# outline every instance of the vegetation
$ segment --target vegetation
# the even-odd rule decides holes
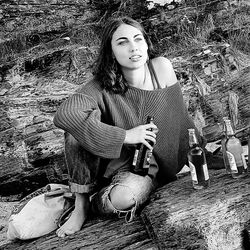
[[[134,2],[130,0],[122,1],[107,0],[105,1],[93,1],[92,6],[99,11],[95,16],[95,20],[99,20],[102,15],[102,21],[112,15],[117,16],[128,15],[142,22],[149,34],[159,53],[168,56],[175,56],[192,53],[208,43],[213,42],[227,42],[235,48],[245,53],[250,53],[250,47],[249,39],[250,29],[250,6],[230,4],[230,1],[212,0],[204,0],[196,1],[192,0],[182,1],[173,1],[163,6],[156,4],[154,8],[148,10],[149,2],[142,0]]]
[[[16,28],[10,32],[4,32],[0,48],[0,63],[10,62],[18,57],[20,58],[20,53],[27,57],[38,57],[45,51],[47,53],[61,46],[60,42],[60,38],[69,37],[70,43],[65,42],[62,46],[66,47],[74,45],[84,46],[88,47],[91,51],[95,50],[99,42],[99,35],[103,25],[109,16],[115,16],[128,15],[142,22],[149,34],[159,53],[172,57],[180,55],[191,54],[208,43],[225,41],[241,52],[249,54],[250,50],[249,38],[250,16],[250,5],[239,4],[235,6],[234,1],[212,0],[204,0],[168,1],[169,3],[162,6],[158,4],[154,4],[154,8],[149,9],[150,2],[143,0],[134,1],[130,0],[106,0],[96,1],[95,0],[79,5],[75,5],[79,8],[76,19],[72,13],[60,12],[55,16],[49,16],[45,19],[37,13],[35,17],[31,15],[23,20],[27,27],[23,28],[18,24]],[[82,15],[87,17],[83,18],[78,18]]]

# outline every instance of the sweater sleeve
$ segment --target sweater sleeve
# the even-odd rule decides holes
[[[100,157],[112,159],[120,157],[121,150],[125,137],[126,133],[124,129],[114,126],[109,125],[101,122],[101,112],[95,99],[92,97],[82,93],[76,93],[68,99],[61,104],[56,113],[54,117],[54,124],[58,127],[68,132],[79,141],[80,144],[88,151],[95,155]]]

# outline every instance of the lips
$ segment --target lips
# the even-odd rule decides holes
[[[140,55],[132,55],[129,59],[133,61],[137,61],[141,59],[143,57]]]

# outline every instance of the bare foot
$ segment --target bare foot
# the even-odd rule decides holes
[[[86,194],[82,194],[76,193],[75,208],[69,218],[56,232],[57,236],[60,237],[65,237],[66,235],[70,235],[76,233],[74,232],[80,231],[81,228],[85,221],[86,221],[89,210],[90,205],[89,196]]]

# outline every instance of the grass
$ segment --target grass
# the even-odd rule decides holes
[[[195,1],[187,0],[184,4],[171,11],[158,6],[153,12],[144,13],[144,9],[143,15],[146,19],[142,20],[144,25],[157,49],[158,53],[167,57],[190,56],[199,52],[202,48],[208,44],[218,42],[215,40],[211,39],[216,29],[221,28],[226,33],[214,35],[222,42],[229,43],[235,51],[239,51],[239,55],[244,54],[249,55],[250,51],[250,44],[249,40],[250,28],[250,7],[241,5],[235,6],[232,5],[224,6],[217,5],[222,1],[209,0]],[[101,26],[107,17],[98,17],[98,11],[96,11],[93,18],[89,18],[82,22],[76,18],[74,23],[59,24],[58,22],[52,24],[51,17],[43,22],[42,20],[32,20],[25,30],[17,31],[12,31],[12,36],[8,38],[8,41],[2,42],[0,48],[0,65],[10,61],[21,60],[26,58],[33,59],[49,54],[57,49],[63,49],[67,50],[71,48],[85,46],[93,56],[85,59],[91,64],[96,53],[100,40]],[[131,10],[131,16],[137,16],[138,20],[142,17],[138,9],[139,3],[135,4],[131,1],[126,1],[125,5],[120,5],[118,10],[107,10],[116,15],[119,11],[119,15],[127,14],[128,9]],[[85,58],[78,59],[73,50],[72,55],[73,64],[76,70]],[[67,35],[70,39],[69,43],[61,47],[56,41]],[[35,35],[39,41],[32,43],[32,39]],[[34,24],[39,24],[36,29]],[[131,6],[135,6],[134,10]]]
[[[159,50],[164,51],[163,55],[172,57],[182,55],[191,55],[202,47],[210,43],[223,42],[229,43],[234,49],[249,55],[250,51],[250,44],[249,40],[250,36],[250,7],[239,6],[221,13],[220,15],[214,11],[210,13],[204,13],[204,10],[200,10],[197,8],[189,8],[182,10],[184,14],[179,16],[179,17],[175,22],[175,34],[170,37],[169,36],[161,37],[158,42]],[[159,25],[165,25],[167,30],[168,23],[162,23]]]

